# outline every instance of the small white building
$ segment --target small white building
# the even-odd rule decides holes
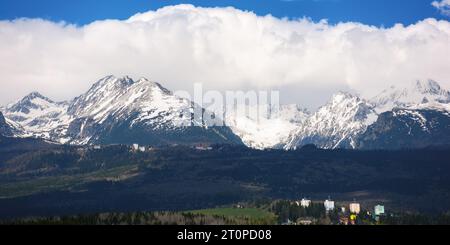
[[[328,211],[333,211],[335,207],[335,202],[331,200],[325,200],[324,205],[325,209],[328,213]]]
[[[196,150],[205,151],[209,151],[213,149],[212,147],[208,146],[196,146],[195,148]]]
[[[349,208],[350,213],[357,214],[359,214],[361,211],[361,207],[359,203],[350,203]]]
[[[311,206],[312,201],[304,198],[300,201],[300,206],[304,208],[307,208]]]
[[[376,205],[378,206],[375,206],[374,210],[374,214],[377,216],[384,215],[385,213],[385,207],[381,205]]]
[[[145,146],[141,146],[140,148],[139,146],[139,151],[144,152],[146,151],[146,147]]]
[[[134,151],[138,151],[139,149],[139,144],[134,144],[133,143],[132,148]]]

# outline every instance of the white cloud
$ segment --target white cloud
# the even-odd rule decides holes
[[[405,83],[415,79],[433,78],[450,88],[450,22],[427,19],[410,26],[397,25],[387,29],[364,25],[360,23],[341,23],[333,26],[324,21],[315,23],[307,19],[289,20],[257,15],[232,8],[199,8],[188,5],[178,5],[136,15],[125,21],[115,20],[98,21],[84,26],[77,26],[38,19],[20,19],[12,21],[0,21],[0,105],[16,99],[33,90],[38,90],[54,99],[69,99],[85,91],[95,81],[106,74],[127,75],[137,78],[144,76],[160,82],[172,90],[191,89],[194,82],[203,82],[206,88],[223,89],[249,89],[271,87],[281,88],[281,92],[286,91],[284,101],[306,103],[315,106],[327,99],[331,92],[338,89],[351,89],[369,95],[393,83]],[[312,96],[309,91],[315,92]]]
[[[450,0],[442,0],[438,1],[434,1],[430,4],[439,10],[443,15],[450,16]]]

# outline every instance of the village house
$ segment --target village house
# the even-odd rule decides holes
[[[334,210],[335,206],[335,202],[331,200],[327,200],[329,199],[325,200],[324,205],[326,211],[329,212]]]
[[[349,208],[350,213],[357,214],[359,214],[361,211],[361,207],[359,203],[350,203]]]
[[[313,220],[309,218],[299,218],[296,223],[298,224],[296,225],[305,225],[303,226],[311,225],[313,224]]]
[[[374,212],[375,216],[380,216],[385,214],[385,207],[381,205],[376,205],[374,208]]]
[[[196,151],[197,150],[204,151],[208,151],[214,149],[210,146],[200,145],[199,145],[195,146]]]
[[[146,147],[145,146],[141,146],[138,144],[133,144],[132,146],[132,150],[135,152],[141,151],[139,152],[144,152],[146,151]]]
[[[300,201],[300,206],[304,208],[307,208],[311,206],[312,201],[304,198]]]
[[[349,218],[347,217],[340,217],[339,219],[339,223],[342,225],[348,225],[349,223]]]

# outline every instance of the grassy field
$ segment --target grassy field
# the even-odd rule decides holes
[[[188,213],[199,214],[214,216],[222,216],[231,219],[240,218],[244,218],[257,221],[262,221],[271,222],[276,220],[276,216],[272,213],[261,209],[255,208],[217,208],[213,209],[209,209],[189,211]]]
[[[121,180],[133,175],[133,174],[137,169],[137,165],[131,165],[127,166],[124,166],[91,172],[90,173],[82,174],[55,176],[44,177],[28,180],[4,184],[0,184],[0,199],[14,198],[24,196],[45,192],[60,190],[67,190],[78,186],[84,184],[97,181],[110,181],[112,182]]]

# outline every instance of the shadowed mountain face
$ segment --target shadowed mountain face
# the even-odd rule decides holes
[[[1,111],[0,114],[0,136],[5,136],[10,137],[14,135],[14,131],[12,127],[6,121],[5,117],[3,115]]]
[[[429,146],[450,145],[450,113],[446,111],[432,110],[419,110],[395,109],[395,110],[383,113],[374,124],[370,126],[365,133],[361,135],[358,142],[359,144],[358,148],[365,149],[405,149],[424,148]]]

